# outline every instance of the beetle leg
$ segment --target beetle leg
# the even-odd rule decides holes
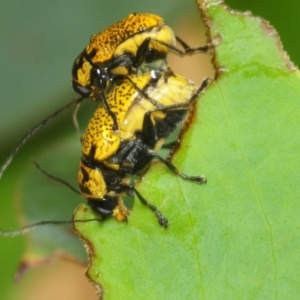
[[[196,53],[211,53],[213,49],[213,48],[212,44],[208,44],[203,46],[195,47],[191,47],[186,44],[183,40],[176,36],[176,39],[178,43],[182,46],[183,50],[180,49],[175,46],[164,42],[160,40],[157,40],[153,38],[150,40],[161,44],[168,48],[170,51],[182,57],[186,55],[190,55]]]
[[[169,169],[171,171],[175,174],[181,177],[182,179],[191,181],[199,184],[203,184],[207,182],[207,180],[205,176],[201,175],[195,176],[191,176],[186,174],[179,171],[177,167],[170,162],[160,156],[156,154],[154,154],[154,156],[164,163]]]
[[[134,64],[133,64],[135,68],[137,68],[143,64],[141,63],[144,63],[146,57],[148,52],[149,52],[149,48],[150,38],[146,38],[141,44],[138,49],[136,54],[136,58]]]
[[[176,37],[176,41],[183,47],[184,51],[183,53],[180,49],[171,49],[170,47],[170,50],[177,54],[181,56],[183,56],[187,54],[202,53],[210,53],[212,50],[213,49],[211,44],[208,44],[203,46],[195,47],[191,47],[186,44],[182,39],[177,36]],[[180,50],[179,52],[177,51]]]
[[[148,207],[153,211],[155,215],[158,220],[159,224],[163,227],[166,228],[168,227],[168,220],[157,208],[157,207],[147,201],[135,188],[136,187],[132,187],[132,188],[137,196],[139,200],[142,204],[147,206]]]

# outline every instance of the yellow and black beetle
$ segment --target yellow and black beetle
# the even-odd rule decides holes
[[[94,101],[101,101],[114,120],[114,130],[118,129],[116,118],[109,106],[106,97],[106,93],[113,89],[114,84],[129,75],[133,74],[137,75],[155,70],[160,71],[167,70],[166,55],[170,52],[183,56],[189,54],[200,52],[208,52],[210,47],[206,46],[191,48],[182,40],[176,36],[171,28],[167,26],[162,18],[154,14],[132,13],[126,18],[105,29],[99,33],[92,36],[89,43],[79,55],[74,62],[72,70],[73,89],[83,97],[90,98]],[[182,46],[183,50],[176,47],[176,41]]]
[[[151,208],[158,219],[160,225],[167,227],[168,221],[158,210],[155,206],[145,200],[130,181],[130,176],[138,175],[146,169],[154,158],[159,159],[173,172],[185,179],[200,183],[206,182],[204,176],[189,176],[179,172],[175,166],[156,153],[163,145],[164,141],[185,119],[192,105],[208,83],[206,79],[198,90],[191,81],[169,70],[163,72],[154,71],[138,75],[130,75],[110,92],[107,96],[107,101],[116,117],[119,127],[118,131],[113,131],[114,121],[110,115],[102,105],[98,108],[89,122],[86,132],[82,137],[82,156],[78,176],[78,181],[82,196],[86,198],[92,209],[104,218],[112,216],[119,221],[126,220],[129,212],[122,199],[125,193],[131,195],[135,193],[141,202]]]
[[[128,214],[128,209],[123,205],[122,196],[126,192],[130,194],[135,192],[140,200],[154,211],[161,225],[167,226],[167,219],[161,215],[157,209],[143,198],[130,182],[129,176],[138,174],[148,167],[153,158],[158,158],[172,171],[185,179],[191,180],[201,183],[206,180],[201,176],[188,176],[179,172],[171,163],[157,155],[156,151],[162,147],[164,139],[168,137],[184,120],[192,104],[209,81],[205,80],[199,89],[182,76],[171,73],[165,58],[170,51],[181,56],[199,52],[210,52],[210,45],[192,48],[174,34],[161,17],[151,14],[133,14],[97,34],[92,36],[91,41],[75,60],[72,70],[72,80],[74,89],[80,96],[60,109],[56,111],[33,128],[26,134],[0,169],[0,179],[3,174],[22,145],[41,128],[63,111],[87,98],[100,102],[100,106],[91,120],[85,134],[82,139],[82,156],[78,178],[82,195],[87,198],[92,208],[104,218],[111,215],[120,221],[125,220]],[[181,45],[182,50],[176,47],[176,41]],[[97,130],[92,130],[93,125]]]

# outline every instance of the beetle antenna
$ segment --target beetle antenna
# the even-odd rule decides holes
[[[72,106],[72,105],[80,103],[83,99],[86,99],[82,96],[72,100],[72,101],[56,111],[46,118],[39,123],[30,130],[28,132],[20,141],[2,166],[0,170],[0,179],[5,171],[8,167],[12,161],[15,155],[19,150],[27,141],[30,138],[38,131],[53,119],[62,112]]]
[[[48,172],[44,169],[34,160],[32,160],[33,163],[38,170],[44,175],[49,178],[62,184],[66,186],[71,190],[76,193],[80,195],[81,194],[80,191],[73,186],[68,182],[63,179],[59,178],[60,177],[55,176]]]
[[[80,102],[76,104],[75,109],[72,116],[74,126],[76,131],[79,138],[79,140],[81,136],[79,123],[77,117],[78,112],[80,107]]]
[[[87,222],[96,221],[101,222],[102,220],[98,218],[92,218],[90,219],[76,220],[56,221],[42,221],[38,222],[28,225],[16,230],[0,230],[0,236],[7,237],[13,237],[27,233],[35,229],[40,226],[47,225],[62,225],[66,224],[83,223]]]

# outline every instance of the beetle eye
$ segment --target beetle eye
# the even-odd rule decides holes
[[[93,67],[90,73],[90,81],[92,86],[98,87],[104,90],[106,90],[108,87],[110,79],[109,76],[106,71],[99,67]]]
[[[91,95],[91,90],[87,87],[85,87],[79,84],[75,81],[72,82],[73,88],[75,91],[77,93],[84,97],[89,97],[90,93]]]

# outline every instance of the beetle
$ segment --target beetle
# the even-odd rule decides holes
[[[81,139],[82,145],[82,155],[78,175],[78,181],[82,196],[86,198],[92,209],[104,219],[111,216],[120,221],[126,220],[129,212],[122,199],[125,194],[131,195],[135,193],[141,202],[149,207],[155,214],[160,225],[164,227],[168,227],[168,221],[158,209],[144,198],[136,189],[129,178],[134,175],[139,175],[147,169],[153,159],[160,159],[171,171],[184,179],[196,182],[200,184],[206,182],[205,176],[190,176],[182,173],[172,164],[156,153],[163,145],[165,140],[185,119],[198,96],[209,83],[209,79],[205,79],[198,90],[192,82],[168,69],[163,72],[154,71],[138,75],[128,75],[128,80],[121,81],[107,96],[107,101],[116,117],[119,127],[117,132],[113,130],[114,120],[103,106],[99,106],[90,121],[84,134]]]
[[[80,96],[59,109],[43,120],[29,131],[20,141],[0,169],[0,179],[15,155],[24,144],[39,130],[47,124],[62,112],[74,105],[79,105],[84,99],[89,98],[103,105],[114,122],[114,131],[118,130],[117,118],[110,108],[106,97],[107,93],[113,90],[115,84],[119,83],[123,80],[130,80],[129,74],[136,75],[152,72],[151,70],[163,71],[169,69],[165,58],[169,52],[182,56],[199,52],[206,53],[210,53],[212,47],[210,44],[203,46],[192,48],[188,46],[185,42],[175,35],[171,28],[167,26],[162,18],[153,14],[139,13],[132,13],[127,17],[104,30],[99,33],[92,36],[88,44],[74,61],[72,68],[72,84],[74,89]],[[176,47],[176,41],[182,46],[183,50]]]
[[[162,18],[153,14],[139,13],[133,13],[124,19],[107,28],[99,33],[92,36],[88,44],[79,55],[74,62],[72,69],[72,81],[74,90],[85,98],[90,98],[94,101],[100,101],[114,120],[114,130],[118,129],[116,117],[109,106],[106,97],[106,93],[113,89],[114,84],[129,75],[146,73],[152,70],[162,71],[168,69],[166,61],[166,57],[169,52],[182,56],[199,52],[210,52],[210,45],[192,48],[187,45],[183,40],[176,36],[171,28],[167,26]],[[176,47],[176,41],[182,46],[183,50]]]
[[[153,158],[157,158],[164,162],[167,167],[184,178],[201,182],[205,181],[203,177],[191,177],[181,173],[170,163],[155,153],[163,145],[163,141],[183,122],[185,117],[198,95],[209,82],[205,80],[201,87],[197,90],[193,84],[169,69],[166,59],[169,51],[182,56],[199,52],[210,52],[211,46],[207,45],[202,47],[191,48],[185,42],[175,35],[171,28],[167,26],[161,17],[151,14],[141,14],[133,13],[126,18],[97,34],[92,36],[90,42],[79,55],[72,66],[72,79],[73,87],[80,96],[68,104],[51,114],[26,134],[0,169],[0,179],[22,145],[41,128],[63,111],[75,104],[82,102],[85,98],[89,98],[100,103],[99,107],[91,121],[85,134],[82,139],[83,154],[79,174],[79,183],[82,193],[88,200],[92,208],[104,218],[111,215],[121,221],[127,218],[128,210],[122,207],[122,195],[126,192],[130,194],[135,193],[141,201],[155,211],[161,225],[167,224],[165,220],[152,205],[145,200],[128,180],[131,175],[139,174],[148,167]],[[90,125],[96,121],[98,112],[102,114],[107,123],[98,127],[98,136],[93,136]],[[97,187],[93,191],[91,182],[94,177],[94,183],[99,183],[99,189],[104,189],[98,194]],[[105,209],[106,198],[112,198],[110,209]],[[121,103],[126,99],[127,103],[124,107],[122,119],[119,109],[123,109]],[[105,152],[106,157],[92,156],[100,151]],[[90,141],[96,141],[96,145],[89,147]],[[128,90],[127,94],[121,92],[120,87]],[[176,41],[180,44],[183,50],[176,47]],[[134,149],[134,155],[127,154]],[[114,176],[118,184],[114,185]],[[170,104],[166,99],[171,99]],[[173,93],[173,89],[179,93]],[[99,138],[102,134],[104,139]],[[120,213],[116,213],[119,208]]]
[[[199,184],[206,183],[206,179],[203,175],[192,176],[182,173],[169,161],[157,154],[158,150],[163,147],[166,138],[185,121],[200,93],[206,88],[210,81],[206,78],[198,89],[193,82],[178,74],[174,74],[170,69],[163,72],[154,71],[139,75],[132,75],[115,86],[113,90],[107,94],[107,100],[117,118],[120,130],[114,131],[114,121],[103,105],[99,106],[90,120],[86,130],[81,139],[82,147],[82,155],[79,166],[78,175],[78,182],[81,195],[86,198],[90,207],[101,218],[94,218],[86,220],[60,221],[42,221],[29,225],[17,230],[0,230],[0,236],[16,236],[32,230],[41,225],[53,225],[77,222],[102,221],[111,216],[118,221],[126,221],[130,212],[123,202],[123,198],[126,194],[130,196],[136,195],[142,204],[150,208],[154,213],[160,225],[164,228],[168,228],[168,219],[152,204],[145,199],[135,187],[131,180],[130,176],[143,174],[149,167],[152,160],[156,158],[165,164],[168,169],[182,178]],[[35,166],[46,176],[65,185],[75,192],[79,193],[69,183],[47,172],[34,162]]]

